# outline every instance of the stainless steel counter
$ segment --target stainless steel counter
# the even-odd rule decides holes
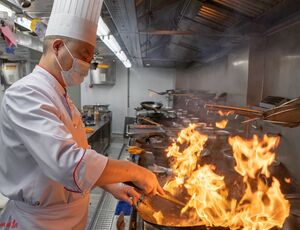
[[[106,118],[98,122],[97,122],[95,126],[90,126],[95,130],[91,133],[88,133],[87,136],[90,147],[99,153],[104,154],[106,154],[107,149],[110,145],[111,139],[111,130],[112,116],[111,111]]]
[[[95,130],[91,133],[88,133],[87,136],[88,140],[93,136],[102,128],[108,123],[112,121],[110,120],[104,120],[106,121],[102,121],[96,122],[96,125],[94,126],[89,126]]]

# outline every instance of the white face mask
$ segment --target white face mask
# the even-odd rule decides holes
[[[76,58],[74,58],[67,46],[64,43],[64,45],[69,53],[73,60],[72,67],[67,71],[63,70],[63,69],[56,56],[55,57],[57,62],[61,69],[61,74],[63,78],[64,82],[67,87],[79,85],[84,81],[84,78],[88,75],[89,67],[90,69],[90,64],[86,62]]]

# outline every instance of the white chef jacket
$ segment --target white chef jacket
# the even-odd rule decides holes
[[[53,76],[41,67],[37,66],[32,73],[18,81],[5,92],[1,108],[0,127],[0,192],[10,199],[0,217],[0,230],[5,229],[31,230],[36,229],[42,230],[75,229],[82,230],[86,226],[89,197],[89,192],[104,170],[108,159],[102,155],[89,148],[80,114],[66,94],[65,90]]]

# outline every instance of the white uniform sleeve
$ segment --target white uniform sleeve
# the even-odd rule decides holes
[[[60,183],[67,189],[74,192],[85,192],[91,189],[101,175],[108,161],[107,157],[97,153],[93,150],[80,148],[73,139],[71,134],[59,118],[60,113],[50,98],[45,95],[41,90],[27,86],[17,86],[12,90],[8,90],[5,97],[4,104],[4,111],[7,115],[9,124],[15,131],[16,136],[18,137],[43,171],[48,177]]]

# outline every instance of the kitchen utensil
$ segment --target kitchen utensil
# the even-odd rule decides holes
[[[158,126],[163,126],[159,123],[155,122],[150,119],[146,118],[140,118],[143,120],[151,124]]]
[[[154,90],[150,89],[148,89],[149,92],[159,95],[165,95],[180,96],[185,96],[189,97],[193,96],[193,94],[187,93],[181,92],[183,91],[175,90],[167,90],[164,92],[158,92]]]
[[[127,128],[126,132],[129,137],[140,137],[147,136],[145,137],[156,135],[165,135],[165,131],[159,126],[157,125],[147,126],[147,128],[140,128],[140,126],[134,125],[128,125]]]
[[[283,104],[273,108],[265,111],[255,110],[244,108],[233,107],[220,105],[206,104],[205,106],[208,110],[217,111],[221,110],[222,111],[231,111],[237,114],[245,116],[251,118],[241,123],[247,123],[252,122],[256,120],[262,120],[271,123],[289,127],[295,127],[300,125],[300,98],[296,98]]]
[[[167,200],[171,202],[180,206],[184,207],[185,205],[184,203],[169,195],[165,194],[163,195],[159,193],[156,194],[156,195],[163,199]]]
[[[148,90],[149,92],[159,95],[164,95],[168,94],[167,90],[166,92],[159,92],[149,89]]]
[[[143,109],[148,110],[154,110],[156,112],[162,108],[163,104],[158,102],[150,101],[143,101],[145,102],[141,102],[140,105],[141,105]]]
[[[171,196],[167,194],[162,194],[158,193],[155,195],[163,199],[171,202],[177,205],[184,207],[185,205],[184,203]],[[139,189],[138,187],[131,182],[125,182],[125,184],[133,187],[137,189]],[[142,195],[142,197],[140,199],[141,202],[145,197],[145,195]]]
[[[207,110],[214,111],[223,111],[228,112],[232,111],[233,113],[237,114],[251,118],[259,118],[263,116],[263,111],[249,109],[247,108],[243,108],[227,106],[221,105],[211,104],[207,104],[204,106]]]

